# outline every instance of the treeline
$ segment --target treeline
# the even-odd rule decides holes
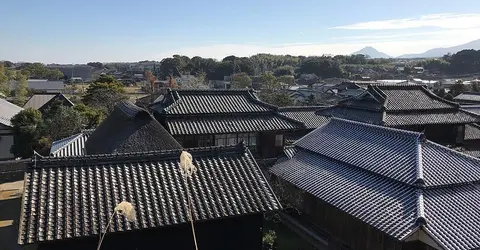
[[[161,78],[165,78],[170,75],[174,76],[184,74],[198,75],[204,72],[209,80],[223,80],[224,76],[228,76],[242,72],[252,76],[257,76],[267,72],[271,72],[278,77],[286,75],[292,76],[293,75],[297,76],[303,74],[314,74],[321,78],[344,77],[349,77],[350,73],[342,66],[347,65],[381,65],[394,63],[394,59],[371,59],[363,55],[353,55],[347,56],[339,55],[334,57],[320,56],[322,57],[314,56],[308,57],[300,56],[261,54],[259,54],[249,57],[244,57],[228,56],[219,61],[209,58],[196,57],[190,58],[186,56],[176,55],[170,58],[166,58],[161,61],[160,66],[157,73]]]
[[[197,75],[201,73],[205,73],[209,80],[222,80],[224,76],[228,76],[238,73],[243,72],[251,76],[256,76],[266,72],[271,72],[277,77],[288,75],[297,77],[302,74],[314,74],[321,78],[332,78],[336,77],[353,78],[359,75],[369,75],[378,76],[378,78],[387,77],[393,77],[399,73],[395,67],[405,67],[405,75],[415,74],[413,68],[419,66],[424,67],[429,73],[436,74],[471,74],[479,72],[480,56],[480,51],[472,50],[464,50],[457,53],[445,55],[443,58],[433,59],[417,60],[409,62],[404,62],[398,59],[372,59],[364,55],[338,55],[333,57],[321,56],[312,56],[308,57],[302,56],[260,54],[249,57],[226,56],[223,60],[219,61],[209,58],[196,57],[190,58],[186,56],[176,55],[170,58],[166,58],[162,60],[157,73],[158,77],[165,78],[170,75],[175,75],[186,74]]]

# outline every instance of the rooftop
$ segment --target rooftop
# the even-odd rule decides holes
[[[401,241],[407,240],[418,231],[422,231],[434,242],[443,249],[471,249],[480,247],[480,224],[476,223],[478,216],[477,202],[480,197],[480,159],[453,150],[427,140],[423,134],[347,120],[332,118],[330,122],[313,131],[294,144],[296,150],[288,149],[289,155],[287,160],[279,161],[270,171],[274,174],[337,208]]]
[[[329,118],[314,114],[317,110],[325,108],[325,106],[299,106],[297,107],[282,107],[278,108],[278,112],[282,115],[291,119],[295,120],[304,124],[306,128],[312,129],[324,124],[328,122]]]
[[[461,110],[459,105],[441,98],[432,93],[424,85],[412,85],[396,84],[392,85],[384,84],[378,85],[370,85],[363,94],[340,101],[337,105],[320,110],[315,114],[326,116],[330,116],[393,127],[413,125],[438,124],[462,124],[476,122],[480,122],[480,116]]]
[[[78,156],[85,155],[85,147],[86,141],[91,134],[95,130],[85,130],[80,133],[73,135],[69,137],[53,142],[51,148],[50,152],[50,156],[59,157]]]
[[[454,96],[454,101],[461,102],[467,102],[480,103],[480,93],[476,92],[464,92],[459,95],[455,97]]]
[[[40,93],[32,95],[24,106],[24,108],[33,108],[39,110],[40,110],[44,109],[47,105],[55,100],[61,100],[69,106],[73,106],[74,104],[66,97],[63,94],[59,93],[53,93],[55,94],[49,93]]]
[[[182,148],[181,146],[149,112],[135,105],[129,101],[121,101],[111,113],[95,130],[88,139],[85,146],[87,154],[101,154],[118,153],[137,152],[176,149]]]
[[[151,105],[156,111],[164,113],[168,115],[208,114],[221,114],[244,113],[257,113],[268,112],[276,108],[275,106],[263,102],[258,98],[253,90],[173,90],[169,89],[164,99]]]
[[[19,245],[98,235],[100,231],[117,232],[163,227],[187,223],[187,197],[186,187],[192,197],[192,212],[194,221],[204,221],[273,211],[281,208],[280,204],[248,149],[243,145],[190,149],[197,170],[185,186],[179,168],[179,157],[182,149],[143,153],[85,156],[68,158],[44,158],[32,163],[25,176],[25,190],[20,221]],[[137,220],[131,223],[126,221],[124,217],[115,217],[111,227],[106,228],[107,221],[115,206],[122,201],[129,201],[134,205]]]
[[[12,103],[11,103],[4,99],[0,98],[0,123],[6,126],[12,126],[11,123],[11,119],[17,114],[24,109],[20,107]]]

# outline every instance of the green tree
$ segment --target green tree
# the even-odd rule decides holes
[[[93,129],[97,127],[102,121],[104,119],[104,115],[101,110],[97,109],[87,106],[84,104],[80,104],[73,106],[73,109],[80,113],[83,117],[83,123],[84,121],[83,127],[87,129]]]
[[[64,74],[58,69],[48,69],[46,72],[45,78],[49,79],[47,80],[52,80],[57,81],[64,78]]]
[[[64,106],[60,106],[56,109],[52,109],[44,121],[44,127],[43,134],[47,135],[51,140],[51,141],[55,141],[72,135],[81,132],[84,124],[84,118],[80,112],[73,108]]]
[[[232,75],[232,80],[231,82],[232,88],[238,89],[242,89],[253,86],[252,85],[252,80],[248,75],[247,73],[241,72],[242,73],[237,73]]]
[[[275,69],[274,74],[276,77],[285,76],[283,75],[288,75],[292,76],[294,73],[294,68],[291,66],[282,66]]]
[[[17,157],[27,158],[33,156],[33,151],[43,147],[38,143],[41,136],[41,129],[43,126],[43,122],[41,113],[37,110],[32,108],[27,109],[23,110],[17,114],[11,119],[11,123],[13,127],[14,137],[15,139],[10,151],[13,154]]]
[[[22,106],[24,105],[27,99],[28,91],[28,84],[26,76],[21,73],[22,72],[17,72],[16,81],[17,81],[17,85],[15,91],[15,100],[14,100],[17,105]]]
[[[295,103],[294,102],[292,98],[287,94],[282,92],[261,92],[260,95],[260,99],[266,102],[280,107],[291,106]]]
[[[458,82],[451,86],[449,94],[450,94],[454,97],[464,92],[470,91],[469,90],[468,86],[467,86],[460,81],[458,81]]]
[[[313,95],[309,95],[302,103],[303,106],[312,106],[317,105],[317,103],[315,99],[315,96]]]
[[[122,84],[117,82],[114,78],[110,76],[103,75],[93,83],[90,84],[87,89],[84,96],[82,97],[82,101],[84,104],[93,108],[101,110],[105,115],[111,112],[116,104],[121,101],[128,99]]]
[[[7,75],[7,70],[4,64],[5,63],[0,63],[0,92],[1,92],[5,95],[9,95],[10,91],[10,80],[8,76]]]
[[[324,78],[328,78],[343,77],[343,71],[340,66],[338,62],[330,58],[322,57],[309,57],[301,64],[298,70],[298,73],[303,74],[314,74],[320,77]]]
[[[274,90],[279,89],[280,85],[275,76],[270,72],[266,72],[261,75],[260,79],[262,86],[263,89],[270,90],[270,91]]]
[[[289,85],[293,85],[295,83],[295,79],[294,76],[290,75],[284,75],[277,77],[277,80],[282,83]]]

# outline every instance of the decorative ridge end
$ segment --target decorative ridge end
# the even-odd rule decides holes
[[[415,221],[417,225],[422,226],[426,224],[427,222],[425,217],[424,204],[423,192],[420,188],[420,190],[417,190],[417,216],[416,221]]]

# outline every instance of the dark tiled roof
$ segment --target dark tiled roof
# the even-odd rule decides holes
[[[181,148],[181,146],[165,129],[161,124],[157,121],[145,110],[128,101],[123,101],[118,104],[112,112],[97,128],[88,139],[86,143],[86,154],[97,154],[120,153],[152,151],[158,150],[175,149]]]
[[[471,123],[473,124],[466,124],[465,127],[465,135],[464,139],[467,140],[480,140],[480,125]]]
[[[383,92],[387,99],[387,101],[385,104],[387,111],[397,111],[404,110],[408,111],[415,110],[450,109],[454,109],[458,107],[457,104],[448,101],[437,96],[432,93],[423,85],[418,85],[414,84],[402,85],[396,84],[394,85],[374,85],[368,87]]]
[[[62,100],[66,106],[73,106],[74,104],[66,97],[62,94],[56,93],[58,94],[35,94],[31,97],[30,98],[24,106],[24,108],[32,108],[40,110],[44,108],[47,105],[55,100]]]
[[[462,111],[456,103],[452,103],[437,96],[432,93],[422,85],[381,85],[370,85],[366,92],[358,96],[341,101],[335,106],[321,110],[316,112],[316,114],[329,117],[329,116],[375,124],[395,127],[398,126],[419,125],[434,124],[460,124],[476,122],[480,122],[480,116],[474,114],[470,112]]]
[[[399,126],[419,124],[462,124],[476,122],[480,121],[480,116],[460,110],[454,112],[448,111],[433,111],[426,113],[422,112],[400,113],[386,113],[384,121],[386,126],[394,127]]]
[[[480,105],[462,105],[461,107],[462,109],[478,115],[480,115]]]
[[[382,112],[365,109],[354,109],[347,107],[343,107],[339,105],[334,106],[330,107],[317,111],[316,110],[316,114],[321,116],[341,118],[373,124],[382,125],[383,123],[383,117],[384,113]]]
[[[210,134],[234,133],[251,132],[266,131],[289,130],[301,129],[304,128],[303,124],[285,119],[279,115],[269,114],[264,115],[248,116],[223,116],[217,117],[213,116],[197,117],[193,117],[189,119],[172,119],[167,122],[167,127],[171,134],[176,135]]]
[[[404,240],[421,226],[438,244],[446,249],[471,249],[480,247],[480,224],[475,221],[479,216],[476,204],[480,198],[480,160],[426,140],[423,134],[362,123],[338,119],[332,119],[329,123],[317,129],[295,143],[297,150],[291,159],[276,163],[271,172],[347,213],[400,240]]]
[[[69,158],[50,158],[38,160],[26,174],[24,195],[19,230],[19,245],[96,235],[106,229],[107,220],[117,204],[122,201],[131,202],[134,206],[137,220],[131,223],[126,221],[123,216],[116,216],[108,232],[116,232],[155,228],[187,223],[187,200],[184,182],[179,170],[179,162],[180,150],[135,154],[104,155]],[[192,149],[193,162],[197,169],[187,186],[192,199],[194,221],[202,221],[265,212],[280,209],[280,204],[248,149],[243,144],[231,147],[223,147]]]
[[[11,126],[11,119],[17,114],[24,109],[12,103],[11,103],[4,99],[0,98],[0,123],[6,126]]]
[[[63,81],[50,81],[38,79],[30,79],[28,80],[27,81],[28,87],[29,89],[38,90],[43,90],[59,92],[63,91],[65,89],[65,85]],[[12,89],[16,89],[18,84],[15,80],[11,82],[11,87]]]
[[[53,142],[51,147],[50,154],[52,156],[57,157],[78,156],[85,155],[85,147],[86,141],[93,131],[94,130],[86,130],[78,134],[73,135],[69,137]]]
[[[460,102],[464,101],[469,102],[476,103],[480,103],[480,93],[476,92],[464,92],[466,93],[461,93],[461,94],[453,98],[455,101]]]
[[[271,111],[276,108],[276,107],[263,102],[258,99],[252,90],[169,90],[165,97],[165,99],[152,105],[154,109],[168,115],[195,114],[220,114],[243,113],[259,113]]]
[[[317,115],[316,116],[315,111],[326,107],[322,106],[311,106],[303,107],[299,107],[283,107],[278,109],[279,113],[284,116],[289,118],[300,122],[304,124],[307,129],[316,128],[324,124],[328,121],[328,117]]]

